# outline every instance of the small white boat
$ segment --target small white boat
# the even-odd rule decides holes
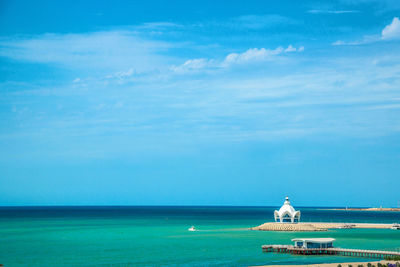
[[[193,226],[192,226],[187,230],[190,231],[196,231],[196,228]]]
[[[391,228],[391,229],[396,230],[400,230],[400,224],[396,223],[394,223]]]

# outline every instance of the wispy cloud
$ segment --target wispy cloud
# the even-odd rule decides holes
[[[196,59],[190,59],[186,61],[182,64],[178,66],[171,66],[171,69],[176,72],[184,72],[193,70],[197,70],[214,67],[219,67],[220,65],[219,63],[212,59],[200,58]]]
[[[360,45],[377,42],[378,41],[380,40],[380,36],[378,35],[366,35],[360,40],[350,41],[346,41],[338,40],[332,43],[332,45],[336,46],[347,45]]]
[[[206,30],[207,31],[213,30],[216,27],[227,30],[244,31],[252,30],[257,31],[267,30],[268,29],[278,27],[285,27],[301,23],[293,18],[275,14],[265,14],[259,15],[250,14],[216,20],[201,20],[189,23],[175,23],[162,21],[158,22],[150,22],[132,26],[127,26],[127,29],[138,31],[146,35],[157,33],[164,34],[168,34],[169,31],[175,34],[178,32],[189,32]]]
[[[121,79],[128,77],[131,77],[135,72],[133,68],[129,68],[128,70],[124,71],[119,71],[113,74],[109,75],[108,75],[104,78],[110,79],[114,78]]]
[[[356,10],[331,10],[315,9],[311,9],[313,10],[309,10],[306,12],[313,14],[343,14],[356,13],[360,13],[360,11]]]
[[[7,38],[0,40],[0,56],[9,58],[23,62],[31,62],[52,65],[77,71],[77,77],[72,83],[83,85],[95,79],[106,82],[114,80],[120,82],[130,79],[147,76],[150,80],[154,78],[155,74],[166,75],[173,73],[184,73],[190,71],[196,71],[228,68],[234,66],[272,61],[278,59],[279,55],[304,51],[304,47],[278,47],[274,49],[260,48],[252,48],[240,53],[232,53],[213,58],[195,58],[187,60],[180,65],[175,63],[182,62],[180,55],[171,56],[168,52],[180,45],[175,42],[169,42],[146,39],[135,31],[123,30],[110,30],[110,31],[76,34],[44,34],[44,35]],[[156,23],[147,25],[151,28],[166,27],[175,27],[175,24],[163,23]]]
[[[281,54],[287,53],[300,52],[305,51],[303,46],[296,48],[290,45],[286,48],[278,47],[274,49],[258,48],[253,48],[249,49],[244,52],[240,53],[230,53],[223,60],[201,58],[188,60],[181,65],[177,66],[172,66],[171,69],[176,72],[184,72],[193,70],[197,70],[209,68],[225,68],[240,64],[247,64],[256,63],[274,60],[275,57]]]
[[[143,39],[134,32],[126,31],[106,31],[104,32],[98,32],[82,34],[46,34],[38,36],[31,36],[11,38],[4,39],[0,41],[0,56],[10,58],[16,60],[28,62],[51,64],[73,69],[100,69],[109,71],[132,68],[139,70],[148,70],[154,68],[155,65],[160,66],[165,65],[169,58],[161,54],[169,49],[172,45],[166,42]]]
[[[298,23],[294,19],[286,17],[281,15],[271,14],[267,14],[263,15],[246,15],[233,18],[225,22],[218,23],[223,26],[238,28],[257,29],[268,28],[281,25],[288,25]]]
[[[226,56],[225,60],[223,61],[222,65],[227,66],[225,65],[239,64],[253,62],[265,61],[270,60],[275,56],[283,53],[300,52],[304,51],[304,47],[295,48],[290,44],[285,50],[282,46],[272,50],[271,49],[259,48],[261,49],[255,48],[249,49],[242,53],[232,53]]]
[[[101,32],[63,35],[57,34],[1,39],[0,44],[0,55],[15,60],[57,65],[78,70],[64,87],[53,90],[47,87],[28,92],[25,85],[16,92],[1,90],[0,100],[5,110],[10,110],[20,123],[2,128],[21,132],[52,136],[73,135],[97,136],[108,132],[115,136],[123,135],[126,141],[138,136],[188,136],[195,138],[222,138],[240,140],[252,140],[256,138],[273,139],[282,136],[303,136],[322,132],[339,133],[344,135],[383,134],[389,134],[396,130],[384,118],[398,112],[398,102],[387,100],[398,98],[400,79],[395,57],[390,57],[393,61],[374,64],[385,59],[379,56],[355,58],[346,58],[341,62],[327,59],[315,60],[304,53],[304,47],[284,46],[250,46],[246,43],[240,46],[226,45],[221,50],[198,53],[182,51],[167,53],[178,46],[175,42],[146,39],[134,30],[113,30]],[[397,35],[398,20],[394,19],[378,36],[370,37],[385,40]],[[147,29],[177,29],[179,25],[164,23],[155,23],[142,26]],[[243,17],[238,20],[243,27],[256,28],[260,26],[250,24],[258,17]],[[59,95],[69,100],[58,105]],[[95,73],[98,68],[105,70],[102,74]],[[24,93],[27,101],[20,103]],[[11,88],[9,83],[2,88]],[[395,124],[399,119],[392,119]]]
[[[159,22],[149,22],[138,25],[133,28],[138,29],[163,29],[174,28],[178,28],[185,27],[181,24],[169,22],[161,21]]]
[[[271,73],[267,70],[261,73],[255,73],[250,69],[246,75],[240,76],[234,68],[226,68],[227,75],[209,75],[205,73],[193,79],[192,75],[184,75],[166,80],[150,79],[143,84],[129,83],[116,87],[110,83],[99,87],[95,81],[87,81],[89,88],[96,88],[96,93],[84,91],[77,95],[76,91],[56,90],[75,100],[74,106],[70,104],[63,107],[63,116],[40,115],[48,118],[44,121],[31,117],[45,110],[37,102],[27,105],[30,111],[19,115],[21,121],[28,120],[31,124],[44,125],[40,129],[50,128],[50,135],[76,135],[95,136],[105,132],[117,135],[124,133],[130,137],[140,135],[157,136],[159,132],[164,136],[175,135],[184,136],[189,135],[193,138],[221,138],[234,140],[275,139],[284,136],[288,138],[325,133],[335,133],[350,136],[355,135],[359,136],[389,134],[396,131],[393,126],[399,119],[391,119],[392,123],[387,123],[387,117],[398,113],[400,77],[396,67],[389,65],[372,64],[374,57],[368,58],[333,60],[329,61],[326,67],[318,66],[304,68],[300,74],[296,72],[297,67],[285,68],[285,73]],[[2,98],[13,104],[16,110],[22,110],[27,106],[14,101],[22,96],[11,93]],[[216,64],[205,59],[186,63],[194,68],[208,68],[207,64]],[[58,97],[50,95],[36,95],[35,101],[51,103]],[[261,49],[239,52],[252,60],[253,55],[259,55]],[[281,48],[273,53],[285,53]],[[128,70],[123,75],[132,73]]]

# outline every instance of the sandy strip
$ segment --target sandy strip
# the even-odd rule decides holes
[[[389,229],[394,225],[392,224],[366,223],[312,223],[314,222],[308,223],[301,222],[299,223],[284,223],[268,222],[259,226],[250,228],[251,230],[274,231],[325,231],[329,229],[342,229],[346,226],[351,226],[351,228],[376,229]]]
[[[373,223],[311,223],[315,226],[319,228],[332,229],[336,229],[341,228],[346,225],[352,225],[353,228],[373,229],[390,229],[393,225],[393,224]]]
[[[271,265],[257,266],[260,267],[336,267],[340,264],[343,267],[347,267],[350,265],[354,266],[352,267],[357,267],[358,265],[362,265],[365,267],[366,267],[368,263],[372,263],[370,264],[377,266],[378,263],[385,264],[391,263],[392,264],[396,264],[396,262],[392,261],[388,261],[382,260],[382,261],[362,262],[356,262],[336,263],[325,263],[319,264],[299,265]]]
[[[318,227],[308,223],[298,223],[294,224],[290,223],[276,223],[273,222],[269,223],[265,223],[261,225],[256,227],[250,228],[251,230],[272,231],[325,231],[328,229],[326,228]]]
[[[346,208],[348,209],[342,208],[330,208],[332,209],[326,208],[328,209],[319,209],[322,210],[332,210],[355,211],[389,211],[400,212],[400,208]]]

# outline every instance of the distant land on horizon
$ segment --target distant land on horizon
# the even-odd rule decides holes
[[[377,208],[374,207],[370,208],[331,208],[331,210],[340,210],[357,211],[400,211],[400,208],[382,208],[384,207]],[[327,210],[329,210],[328,208]]]

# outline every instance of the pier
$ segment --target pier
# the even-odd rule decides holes
[[[400,256],[400,252],[392,251],[371,250],[351,249],[331,247],[329,248],[310,248],[296,247],[292,245],[262,245],[262,251],[265,252],[286,253],[298,255],[335,255],[357,257],[363,257],[380,259],[384,259],[388,257]]]

